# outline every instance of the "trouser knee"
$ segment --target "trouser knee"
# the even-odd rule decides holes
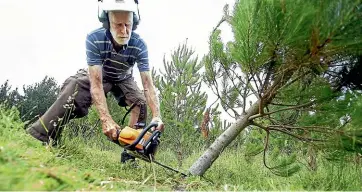
[[[142,104],[138,107],[140,107],[140,111],[138,121],[136,122],[141,123],[142,123],[146,124],[147,118],[147,106],[146,104]]]
[[[89,90],[89,81],[83,76],[74,76],[68,78],[63,84],[59,96],[49,109],[34,123],[27,129],[27,132],[37,139],[44,142],[49,142],[50,137],[55,141],[61,133],[64,125],[70,120],[74,118],[78,118],[83,117],[88,114],[88,109],[91,104],[91,98]]]

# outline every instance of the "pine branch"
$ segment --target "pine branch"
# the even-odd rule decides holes
[[[218,28],[219,28],[222,23],[225,22],[231,23],[231,19],[233,18],[229,15],[228,10],[228,6],[230,5],[226,4],[225,5],[223,9],[224,13],[222,17],[215,27],[214,28],[212,32],[213,34],[217,29]]]
[[[267,165],[266,160],[266,153],[268,146],[269,142],[270,132],[268,131],[266,131],[267,134],[265,140],[266,140],[265,143],[263,154],[263,160],[264,166],[268,168],[269,169],[273,169]]]
[[[213,69],[211,74],[212,76],[211,87],[210,87],[212,91],[218,98],[219,100],[220,98],[221,103],[226,105],[229,108],[233,110],[222,98],[220,95],[219,89],[218,88],[219,86],[217,82],[216,76],[214,72],[214,71]],[[232,116],[223,106],[224,111],[231,117],[236,118],[236,116]],[[215,90],[214,90],[212,86],[214,86]],[[236,112],[234,109],[234,113]]]
[[[259,98],[261,98],[261,90],[262,82],[259,76],[260,75],[258,75],[255,73],[254,73],[252,68],[250,64],[246,65],[249,67],[250,73],[251,78],[249,79],[252,79],[255,85],[257,90],[258,90],[256,96]],[[257,78],[257,79],[254,77],[255,75]],[[259,82],[259,86],[258,84]]]
[[[284,133],[288,135],[303,141],[311,142],[313,141],[326,142],[326,140],[319,139],[309,138],[298,135],[297,135],[286,130],[275,128],[268,128],[268,130],[272,130]]]
[[[247,84],[244,89],[243,102],[243,109],[242,114],[246,115],[244,114],[246,114],[246,99],[248,96],[247,89],[248,91],[247,86]],[[249,79],[248,82],[246,83],[249,83]]]
[[[211,89],[213,92],[218,98],[219,100],[220,98],[221,103],[225,104],[225,105],[231,109],[231,110],[234,110],[233,113],[234,111],[234,115],[235,115],[235,111],[236,112],[234,109],[229,107],[229,105],[223,100],[217,90],[216,94],[215,91],[212,89]],[[231,117],[236,118],[236,116],[235,116],[232,115],[223,107],[224,111]]]
[[[220,99],[218,98],[208,107],[210,108]]]
[[[236,86],[233,79],[232,78],[230,72],[229,74],[229,70],[230,68],[227,69],[221,62],[220,64],[223,68],[227,74],[228,77],[231,81],[233,85],[237,90],[240,96],[242,96],[243,95],[238,87],[239,86]],[[246,85],[245,88],[243,89],[246,89]]]
[[[231,110],[232,110],[235,116],[233,116],[223,107],[225,112],[229,114],[228,115],[234,118],[238,117],[241,115],[226,102],[221,98],[220,93],[218,87],[219,86],[216,80],[216,77],[213,72],[212,82],[216,90],[216,94],[212,88],[212,90],[217,97],[219,98],[221,102],[225,105]],[[222,23],[226,21],[229,22],[231,21],[231,16],[227,13],[228,5],[227,3],[224,7],[224,14],[220,21],[217,24],[214,28],[212,32],[212,34],[219,28]],[[224,64],[220,63],[221,66],[224,66],[222,65]],[[234,85],[235,86],[234,82],[232,81]]]
[[[267,70],[265,80],[264,78],[264,83],[261,84],[261,91],[260,89],[261,93],[260,94],[266,90],[270,80],[273,70],[274,66],[275,66],[276,62],[275,60],[276,56],[277,47],[275,47],[271,60],[269,64],[269,66]]]
[[[237,87],[239,86],[236,86],[233,79],[232,80],[232,76],[229,72],[229,71],[233,71],[233,73],[234,73],[236,77],[238,77],[235,73],[235,71],[229,68],[226,68],[222,63],[221,65],[227,74],[227,75],[231,81],[233,85],[237,90],[239,94],[243,99],[242,114],[245,114],[246,112],[246,99],[248,95],[247,83],[246,85],[239,77],[240,83],[241,81],[244,85],[244,93],[241,93],[241,90]],[[249,80],[249,78],[247,81],[248,84]]]
[[[252,120],[256,118],[263,117],[267,115],[268,115],[279,112],[288,110],[297,109],[301,108],[308,107],[314,104],[314,101],[312,101],[304,104],[288,107],[281,109],[265,113],[261,114],[260,113],[249,117],[249,120]]]
[[[326,71],[326,75],[327,74],[333,77],[337,78],[341,78],[342,77],[338,75],[334,75],[337,74],[339,73],[334,72],[334,74],[333,73],[332,75],[333,71]]]
[[[260,93],[261,94],[266,90],[269,83],[270,77],[272,73],[272,65],[270,65],[268,71],[264,80],[264,83],[261,84],[261,88]]]
[[[252,120],[251,125],[252,125],[256,126],[268,132],[269,131],[276,131],[281,132],[288,135],[303,141],[307,141],[309,142],[314,141],[325,142],[326,140],[310,138],[301,136],[299,135],[295,135],[297,134],[292,133],[289,131],[277,128],[278,127],[274,127],[268,126],[266,127],[260,124],[253,121]]]
[[[272,121],[270,122],[274,125],[279,124],[281,123],[277,120],[269,116],[266,116],[266,118],[270,121]]]
[[[211,89],[213,92],[218,98],[219,100],[220,98],[221,103],[225,105],[230,109],[233,111],[235,116],[233,116],[223,107],[225,112],[230,116],[234,118],[236,118],[236,114],[238,114],[233,108],[228,105],[229,104],[225,102],[220,95],[219,89],[218,88],[219,86],[216,80],[215,74],[214,76],[213,74],[212,81],[212,82],[216,90],[216,91],[215,93],[214,89],[211,88]]]
[[[259,83],[259,87],[261,87],[257,89],[259,89],[259,95],[261,95],[263,91],[263,85],[262,81],[259,76],[260,74],[261,73],[256,74],[255,72],[253,76],[255,75],[256,76]],[[256,80],[255,82],[256,87],[257,85]]]
[[[283,79],[285,82],[284,78],[286,78],[288,80],[292,74],[291,72],[285,71],[275,79],[275,80],[268,90],[267,90],[262,99],[267,101],[270,102],[276,95],[276,91],[280,89],[283,85],[284,84]],[[265,97],[266,96],[268,97]]]
[[[262,129],[267,132],[268,132],[269,129],[266,127],[260,124],[255,122],[256,121],[251,121],[251,123],[250,124],[258,127]]]
[[[273,83],[268,89],[263,97],[260,98],[258,102],[259,102],[259,115],[264,116],[264,110],[263,112],[264,104],[271,102],[272,100],[276,95],[276,91],[282,86],[284,82],[283,81],[285,72],[284,74],[283,72],[282,76],[278,76]],[[291,73],[287,73],[286,79],[290,79]],[[256,116],[254,115],[250,117],[249,116],[249,120],[252,120],[251,117]]]
[[[227,108],[233,111],[233,112],[235,116],[232,118],[236,118],[235,119],[240,116],[238,112],[235,110],[233,106],[230,106],[229,102],[226,102],[226,101],[222,99],[220,95],[218,95],[218,96],[224,105],[226,105]],[[227,84],[226,87],[222,90],[226,92],[223,94],[227,99],[227,101],[230,101],[231,99],[227,92]]]
[[[245,87],[248,87],[248,85],[250,82],[251,78],[248,78],[248,76],[246,77],[247,81],[246,83],[243,81],[241,77],[237,74],[236,75],[236,71],[235,70],[231,70],[233,73],[238,79],[240,81],[245,84]],[[258,97],[259,97],[258,94],[258,93],[251,85],[250,87],[251,91]]]
[[[335,130],[330,128],[318,126],[305,126],[301,127],[297,126],[281,125],[280,124],[278,125],[270,125],[267,127],[274,128],[282,128],[291,130],[294,129],[302,130],[307,131],[311,131],[323,133],[330,134],[332,134],[332,132],[343,132],[341,131]]]
[[[293,107],[298,105],[290,104],[276,103],[271,102],[270,104],[273,105],[280,106],[284,106]]]
[[[282,89],[289,86],[303,77],[309,74],[310,73],[312,72],[310,71],[306,71],[308,72],[305,72],[298,76],[294,79],[282,86],[279,90],[283,90]]]

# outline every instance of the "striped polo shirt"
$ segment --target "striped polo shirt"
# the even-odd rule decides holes
[[[118,52],[114,49],[113,45],[111,42],[111,35],[110,31],[103,28],[99,28],[87,34],[86,41],[86,53],[87,61],[88,65],[102,65],[103,70],[103,78],[104,80],[116,83],[129,78],[132,77],[134,64],[137,63],[137,66],[140,72],[148,71],[150,70],[148,60],[148,53],[146,44],[140,36],[134,32],[131,33],[131,37],[127,45],[125,46]]]

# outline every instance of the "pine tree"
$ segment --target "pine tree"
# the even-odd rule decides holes
[[[20,111],[23,121],[29,121],[28,124],[35,120],[37,116],[41,116],[53,103],[55,101],[60,90],[60,86],[57,83],[53,77],[45,76],[42,81],[34,83],[35,84],[23,86],[23,90],[24,94],[22,102],[21,101]]]
[[[225,21],[231,25],[234,36],[234,40],[224,45],[220,37],[221,31],[216,27],[210,37],[210,52],[203,59],[206,71],[205,80],[209,86],[219,98],[225,111],[235,118],[236,122],[223,132],[195,163],[189,168],[192,175],[203,175],[216,159],[223,149],[229,145],[241,131],[248,127],[263,129],[264,161],[265,165],[273,171],[281,175],[288,175],[297,171],[298,167],[289,166],[295,159],[295,154],[280,160],[279,164],[270,167],[264,158],[270,142],[270,135],[277,133],[286,135],[311,144],[328,149],[359,150],[362,143],[360,131],[353,130],[350,122],[358,123],[359,105],[361,101],[359,94],[354,92],[349,94],[341,101],[342,93],[334,90],[325,75],[328,70],[336,64],[343,65],[349,65],[351,55],[360,55],[362,48],[362,5],[361,0],[337,0],[333,1],[305,0],[244,0],[235,2],[233,14],[229,16],[226,10],[218,26]]]
[[[15,107],[19,107],[20,104],[23,98],[22,97],[19,93],[18,90],[18,88],[13,89],[15,90],[11,90],[12,88],[12,86],[10,85],[8,80],[6,80],[5,83],[0,86],[0,103],[4,104],[4,106],[8,108]]]
[[[153,75],[155,78],[155,85],[159,91],[160,95],[160,103],[162,118],[167,128],[167,132],[164,134],[163,145],[167,145],[168,148],[172,149],[178,160],[179,166],[181,166],[183,159],[187,157],[192,152],[193,148],[201,146],[202,142],[202,137],[200,133],[200,126],[202,123],[203,117],[203,113],[206,107],[207,97],[206,93],[201,88],[202,84],[201,83],[202,78],[200,70],[202,66],[197,58],[193,58],[194,51],[188,47],[186,42],[171,53],[171,60],[168,62],[164,56],[164,66],[165,72],[160,71],[160,75],[153,71]]]

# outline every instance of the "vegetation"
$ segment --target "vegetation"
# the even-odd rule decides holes
[[[165,72],[160,72],[159,74],[153,71],[156,89],[160,90],[160,104],[163,120],[168,129],[168,134],[165,136],[164,141],[168,148],[173,150],[179,161],[179,165],[181,168],[183,160],[191,154],[190,148],[198,149],[204,146],[204,140],[206,140],[209,135],[208,131],[213,123],[219,119],[209,120],[206,124],[210,126],[202,131],[202,123],[204,119],[203,114],[206,109],[207,96],[206,92],[201,90],[202,84],[202,74],[200,70],[202,66],[200,62],[198,62],[197,58],[192,58],[194,51],[188,48],[186,43],[178,47],[171,55],[171,61],[166,61],[164,58],[164,64]],[[216,113],[216,108],[210,109],[209,115],[212,115]],[[200,137],[201,131],[208,132],[204,133],[204,137]]]
[[[333,153],[338,151],[338,157],[346,150],[360,155],[362,141],[359,106],[360,94],[355,85],[352,90],[345,86],[359,81],[351,81],[357,73],[358,65],[358,56],[362,54],[362,21],[362,2],[358,0],[317,1],[313,0],[301,1],[260,0],[253,1],[236,1],[232,15],[228,13],[227,6],[220,23],[227,22],[232,28],[234,39],[226,43],[222,42],[220,36],[221,31],[217,27],[210,36],[210,52],[202,59],[205,66],[205,81],[218,97],[224,110],[236,119],[235,123],[225,130],[190,168],[190,172],[195,175],[203,175],[223,150],[245,129],[258,128],[266,134],[263,144],[257,146],[255,152],[263,152],[265,157],[281,146],[272,146],[271,142],[272,138],[289,141],[286,147],[298,148],[298,144],[291,145],[290,139],[296,139],[305,144],[302,148],[309,148],[310,156],[313,160],[316,150],[325,153]],[[293,155],[297,155],[295,150],[289,149],[286,157],[278,164],[269,165],[264,156],[264,164],[273,172],[280,175],[291,174],[299,170],[298,166],[292,164]],[[333,85],[332,81],[339,82],[339,89]],[[340,86],[346,88],[341,92]]]
[[[319,169],[313,173],[304,165],[299,172],[289,177],[281,177],[272,173],[262,164],[260,155],[251,157],[245,156],[243,148],[226,150],[207,173],[204,178],[194,177],[183,178],[158,166],[141,161],[137,161],[140,167],[135,168],[129,164],[120,164],[119,160],[121,149],[117,146],[107,141],[100,131],[91,138],[76,137],[64,140],[64,144],[60,147],[54,148],[42,145],[25,133],[23,129],[24,125],[19,116],[19,112],[15,109],[5,109],[2,104],[0,108],[0,183],[0,190],[103,190],[142,190],[146,191],[155,190],[359,190],[362,186],[360,178],[362,171],[360,164],[351,156],[344,160],[330,161],[324,158],[319,163]],[[163,148],[158,154],[157,159],[172,166],[177,166],[178,161],[171,150]],[[184,164],[180,170],[185,171],[203,150],[199,149],[189,149],[193,154],[184,159]],[[65,135],[69,134],[70,129],[65,129]],[[298,158],[298,161],[305,162],[305,159]]]
[[[97,112],[92,106],[87,117],[74,119],[67,124],[57,146],[45,146],[24,132],[26,126],[47,110],[57,97],[59,86],[52,77],[47,77],[33,85],[24,85],[22,95],[6,81],[0,88],[0,190],[198,190],[360,190],[362,186],[362,128],[362,82],[361,78],[362,56],[362,4],[361,0],[337,0],[328,2],[311,0],[302,1],[272,0],[236,1],[232,14],[228,12],[228,7],[224,6],[224,16],[210,35],[210,52],[200,59],[186,43],[171,52],[169,61],[164,57],[164,69],[152,72],[159,95],[162,118],[167,128],[162,135],[156,159],[189,175],[184,177],[155,164],[137,160],[136,164],[120,164],[120,156],[123,149],[108,140],[102,133]],[[107,103],[114,120],[121,124],[126,111],[109,93]],[[234,40],[226,43],[221,41],[219,25],[225,21],[233,28]],[[230,119],[221,120],[220,113],[230,114]],[[209,102],[210,94],[214,94],[218,100]],[[205,85],[211,90],[206,90]]]

